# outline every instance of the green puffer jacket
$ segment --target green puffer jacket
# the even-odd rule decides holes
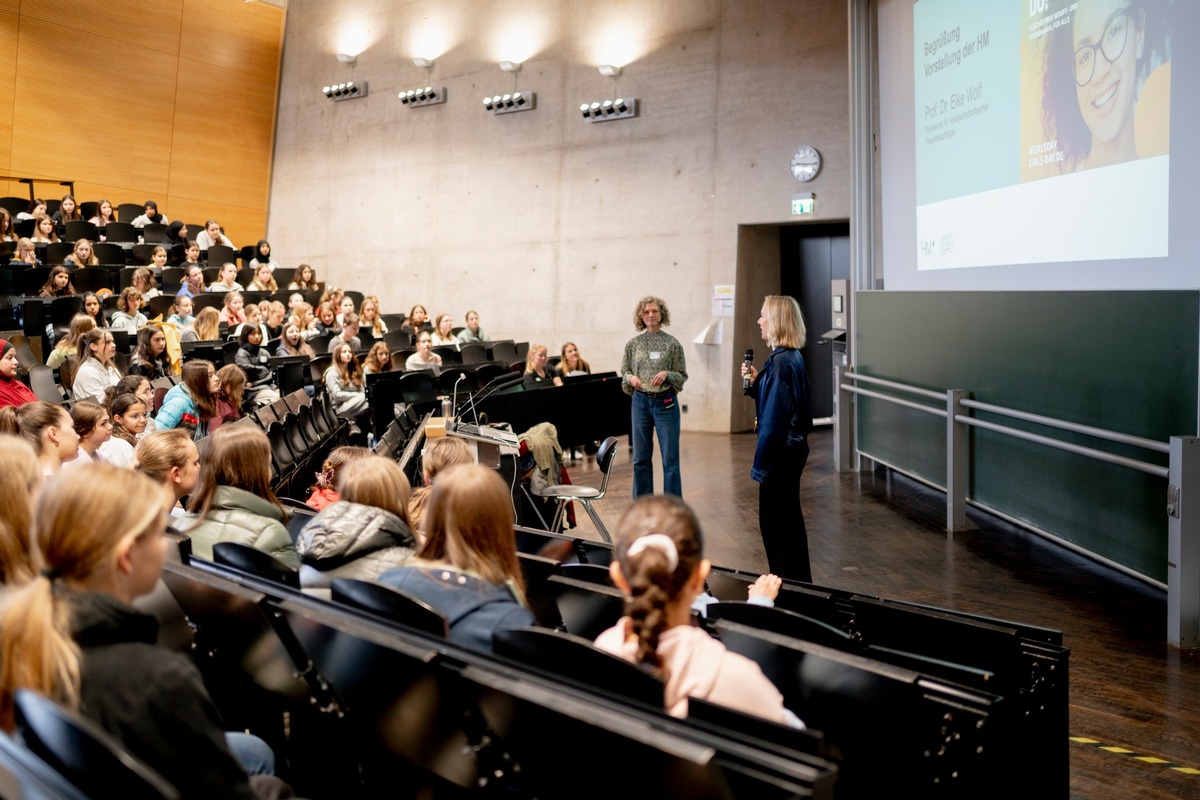
[[[201,521],[186,531],[191,540],[193,554],[202,559],[213,560],[213,544],[220,542],[235,542],[248,545],[268,553],[283,562],[298,569],[300,560],[285,525],[285,514],[279,507],[252,493],[231,486],[217,486],[209,513]]]

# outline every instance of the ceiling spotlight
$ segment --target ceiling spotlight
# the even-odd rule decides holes
[[[483,103],[486,110],[495,114],[501,114],[513,112],[531,110],[536,107],[536,93],[513,92],[484,98]]]
[[[398,96],[403,104],[411,107],[418,106],[423,106],[444,103],[446,99],[445,87],[438,87],[426,86],[404,91],[400,91]]]
[[[338,53],[336,57],[339,62],[352,65],[356,64],[357,56],[345,53]]]
[[[416,57],[411,60],[414,66],[422,68],[431,69],[434,65],[434,60]]]
[[[638,113],[636,98],[617,98],[589,103],[584,103],[579,106],[582,117],[589,122],[606,121],[636,117]]]
[[[368,87],[367,82],[363,81],[356,82],[351,81],[342,83],[332,83],[322,88],[322,92],[328,99],[335,100],[342,100],[362,97],[367,94]]]
[[[501,61],[498,65],[501,70],[505,72],[516,72],[520,71],[522,64],[518,62],[506,61]]]
[[[613,65],[606,64],[598,66],[598,70],[601,75],[607,77],[615,77],[621,75],[621,68]]]

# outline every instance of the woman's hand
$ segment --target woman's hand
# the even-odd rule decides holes
[[[772,601],[776,599],[779,593],[782,582],[780,578],[772,574],[766,574],[760,576],[748,589],[748,597],[764,597]]]
[[[643,385],[640,380],[636,375],[632,375],[629,380],[630,385],[636,390],[639,390],[643,389]]]
[[[661,386],[667,379],[669,374],[666,370],[658,372],[652,379],[650,384],[653,386]]]
[[[741,376],[744,377],[748,375],[750,376],[751,385],[755,382],[758,372],[756,368],[751,364],[747,365],[744,361],[741,366]]]

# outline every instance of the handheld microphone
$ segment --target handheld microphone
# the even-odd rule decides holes
[[[752,384],[752,380],[749,371],[753,364],[754,352],[752,348],[745,348],[743,367],[747,370],[742,379],[742,388],[744,392],[749,390]]]

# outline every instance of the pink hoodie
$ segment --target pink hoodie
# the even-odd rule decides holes
[[[671,716],[683,718],[687,717],[687,697],[692,696],[782,724],[789,724],[789,712],[784,708],[782,695],[752,660],[731,652],[701,629],[688,626],[677,626],[666,630],[659,640],[658,651],[668,678],[665,689],[665,708]],[[626,628],[629,618],[625,617],[594,640],[596,647],[632,662],[636,659],[637,643],[636,638],[626,638]]]

